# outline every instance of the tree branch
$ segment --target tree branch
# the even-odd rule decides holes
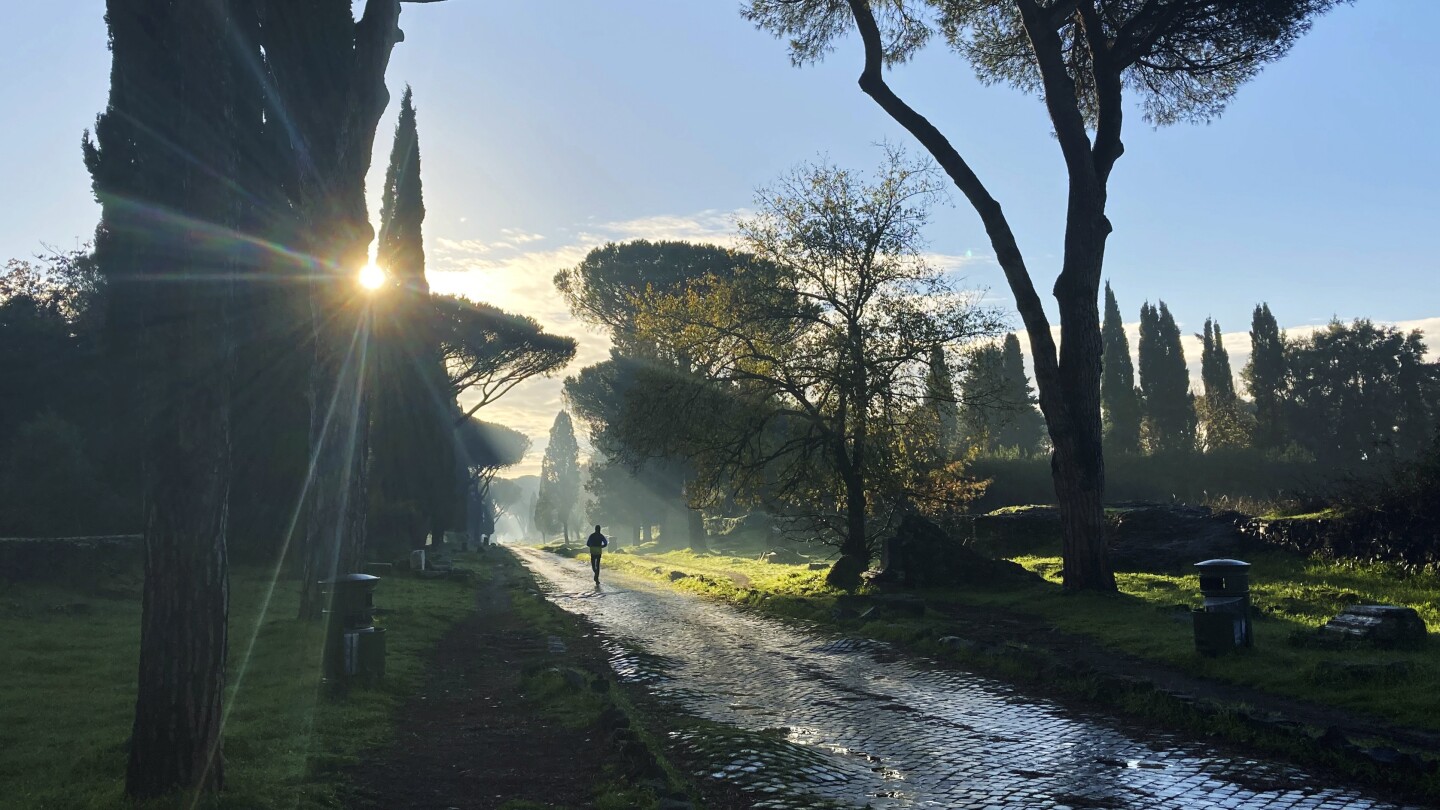
[[[886,84],[883,74],[883,41],[868,0],[848,0],[864,45],[865,63],[859,82],[860,88],[922,144],[961,191],[981,218],[1008,283],[1016,299],[1016,305],[1028,332],[1037,379],[1056,381],[1058,358],[1049,323],[1013,233],[999,203],[993,198],[973,170],[937,128],[900,98]]]

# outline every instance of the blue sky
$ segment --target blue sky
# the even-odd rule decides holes
[[[416,93],[428,214],[426,234],[435,286],[522,311],[582,340],[582,362],[604,355],[604,344],[572,322],[550,288],[549,277],[607,238],[726,238],[734,212],[750,206],[754,189],[798,162],[820,156],[861,169],[879,162],[876,141],[911,142],[857,87],[859,43],[845,40],[821,66],[792,68],[783,45],[740,19],[736,2],[535,0],[521,4],[450,0],[402,7],[406,41],[397,47],[388,76],[396,103],[382,124],[372,189],[378,186],[401,87],[410,82]],[[1440,160],[1436,156],[1440,54],[1428,40],[1440,24],[1440,4],[1429,0],[1364,0],[1324,16],[1286,59],[1267,68],[1215,123],[1153,130],[1135,114],[1127,120],[1126,148],[1111,183],[1107,271],[1128,321],[1145,300],[1165,299],[1187,333],[1214,315],[1229,334],[1245,331],[1253,304],[1267,300],[1283,325],[1295,328],[1358,316],[1428,327],[1440,343]],[[109,74],[101,0],[54,0],[6,9],[11,37],[0,59],[0,107],[9,113],[0,137],[0,186],[9,192],[0,226],[0,260],[88,239],[98,214],[79,155],[79,136],[103,107]],[[1058,265],[1064,198],[1062,164],[1038,100],[1006,88],[980,86],[965,65],[937,43],[890,77],[897,90],[950,135],[1009,213],[1043,295]],[[962,268],[969,283],[1009,300],[976,217],[957,195],[955,206],[937,211],[929,237],[937,257],[973,256]],[[559,401],[557,380],[520,388],[481,416],[525,430],[540,448]],[[1231,347],[1232,358],[1243,363],[1244,346]]]

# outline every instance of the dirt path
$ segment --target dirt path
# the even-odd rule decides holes
[[[512,611],[509,590],[513,567],[502,564],[494,566],[494,576],[479,589],[475,613],[452,629],[437,646],[426,684],[407,704],[394,743],[352,771],[356,791],[346,805],[353,808],[437,810],[498,808],[508,801],[530,801],[533,807],[590,807],[608,749],[600,729],[574,729],[540,715],[521,695],[521,673],[559,662],[561,653]],[[576,639],[564,646],[565,664],[605,666],[603,653],[592,639]]]

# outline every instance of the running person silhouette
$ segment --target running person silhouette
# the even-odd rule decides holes
[[[602,534],[600,525],[596,525],[593,533],[587,538],[586,545],[589,549],[591,558],[591,566],[594,573],[594,581],[598,587],[602,553],[602,549],[608,546],[608,539]]]

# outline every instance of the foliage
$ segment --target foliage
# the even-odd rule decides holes
[[[523,434],[505,426],[470,417],[455,429],[463,463],[466,467],[490,472],[519,463],[531,447],[530,439]]]
[[[1289,501],[1326,486],[1324,472],[1309,460],[1281,457],[1250,448],[1227,448],[1201,454],[1115,455],[1106,459],[1108,504],[1138,501],[1169,503],[1211,504],[1218,508],[1236,508],[1237,502],[1265,505]],[[1055,504],[1055,495],[1047,459],[993,458],[976,458],[967,470],[973,477],[990,482],[984,494],[971,507],[980,513],[1018,504]]]
[[[942,347],[936,346],[931,349],[925,381],[925,398],[922,406],[930,411],[925,418],[933,424],[935,449],[942,456],[951,456],[958,450],[960,424],[959,403],[951,375],[951,370]]]
[[[63,318],[77,332],[97,328],[86,320],[103,318],[103,278],[91,252],[90,244],[70,251],[49,250],[32,261],[10,259],[0,271],[0,304],[18,297],[28,298],[39,308]]]
[[[981,455],[1012,454],[1025,457],[1042,452],[1045,442],[1045,425],[1025,372],[1018,337],[1009,333],[1001,343],[982,346],[972,352],[963,384],[961,423],[963,427],[963,444]]]
[[[565,381],[565,396],[577,416],[586,427],[597,454],[588,488],[595,500],[596,519],[607,525],[634,527],[648,540],[652,526],[665,524],[672,507],[683,502],[688,488],[698,493],[695,472],[682,453],[683,438],[712,428],[717,422],[713,408],[677,408],[675,386],[690,380],[668,361],[612,350],[611,359],[588,367]],[[670,546],[672,537],[664,539]]]
[[[137,528],[139,501],[131,459],[137,432],[129,423],[124,396],[96,397],[94,389],[134,384],[118,370],[100,361],[104,319],[103,284],[93,257],[83,248],[67,252],[51,251],[33,261],[10,260],[0,271],[0,469],[11,469],[16,478],[11,497],[0,496],[12,506],[0,508],[0,521],[12,532],[69,533],[79,524],[96,533],[117,533]],[[92,497],[64,507],[81,467]],[[40,482],[65,483],[65,490],[46,494]],[[36,447],[35,442],[54,443],[55,459]],[[39,435],[21,435],[39,427]],[[15,455],[22,451],[28,454],[24,461]]]
[[[1316,543],[1305,549],[1337,558],[1429,568],[1433,571],[1440,570],[1440,432],[1416,458],[1390,463],[1378,473],[1350,477],[1336,491],[1332,499],[1336,511],[1324,518],[1315,526]]]
[[[1252,355],[1241,373],[1255,404],[1256,422],[1254,441],[1257,447],[1267,450],[1279,450],[1285,443],[1287,433],[1284,424],[1282,402],[1288,382],[1288,372],[1286,360],[1287,340],[1266,303],[1260,303],[1254,309],[1250,334]]]
[[[637,321],[641,335],[663,335],[696,369],[695,379],[668,382],[667,410],[678,411],[678,402],[697,405],[721,426],[689,440],[687,454],[702,471],[722,470],[740,491],[775,502],[775,511],[826,526],[841,540],[843,553],[865,564],[870,556],[867,516],[897,506],[895,482],[886,475],[897,437],[927,397],[925,382],[935,347],[953,353],[962,342],[994,331],[994,321],[922,259],[921,231],[941,190],[932,170],[891,149],[872,180],[834,166],[803,166],[759,194],[759,214],[740,224],[742,243],[763,265],[739,269],[731,278],[709,277],[671,295],[654,295]]]
[[[1436,409],[1440,402],[1440,375],[1424,359],[1426,348],[1419,331],[1404,333],[1393,327],[1378,326],[1365,319],[1346,324],[1335,321],[1306,339],[1290,344],[1287,354],[1289,388],[1285,398],[1287,425],[1294,440],[1321,463],[1350,467],[1414,455],[1429,438],[1436,424]]]
[[[87,454],[79,430],[72,424],[49,411],[21,425],[0,461],[0,535],[28,537],[54,537],[109,533],[110,523],[120,511],[111,492],[106,488],[93,461]]]
[[[548,376],[561,370],[575,356],[576,344],[573,338],[546,333],[534,318],[508,313],[493,306],[454,296],[435,295],[430,299],[434,308],[441,354],[447,371],[452,395],[467,395],[476,399],[466,416],[495,401],[521,382],[536,376]]]
[[[678,506],[694,510],[711,504],[729,487],[719,477],[701,481],[691,460],[680,449],[679,434],[697,435],[717,424],[711,411],[699,408],[650,407],[658,392],[684,386],[685,376],[696,373],[695,359],[667,333],[654,331],[640,335],[637,319],[651,297],[674,294],[712,278],[727,279],[742,271],[774,272],[748,252],[706,244],[636,240],[619,244],[611,243],[592,250],[578,266],[556,274],[555,283],[577,318],[607,330],[612,344],[611,359],[590,367],[566,381],[566,397],[588,429],[591,442],[604,457],[592,490],[597,508],[619,524],[633,527],[647,539],[654,524],[662,525],[662,540],[669,546],[677,534],[663,530]],[[695,513],[690,515],[692,545],[703,546],[703,524]]]
[[[1140,384],[1145,417],[1143,425],[1145,442],[1151,453],[1188,453],[1195,449],[1196,416],[1193,396],[1189,390],[1189,374],[1184,357],[1179,330],[1165,303],[1161,301],[1157,308],[1147,303],[1142,306],[1140,319],[1139,362]]]
[[[637,333],[636,316],[644,307],[643,300],[650,295],[670,295],[706,277],[727,278],[738,269],[755,266],[758,258],[745,252],[702,243],[635,240],[625,243],[608,243],[589,252],[578,266],[556,273],[554,283],[577,318],[606,330],[619,354],[646,357],[667,355],[667,342],[654,335],[641,339]]]
[[[1242,408],[1235,390],[1233,376],[1219,325],[1207,317],[1202,334],[1202,376],[1204,395],[1196,404],[1203,437],[1203,447],[1207,452],[1222,448],[1238,448],[1250,446],[1253,420]]]
[[[416,116],[411,89],[405,88],[381,200],[381,224],[377,257],[391,282],[371,298],[373,368],[370,383],[370,532],[379,557],[384,560],[423,546],[427,534],[439,535],[453,526],[459,508],[455,470],[457,463],[453,424],[454,394],[449,388],[438,337],[433,325],[425,267],[422,226],[425,214]]]
[[[1105,306],[1102,330],[1102,385],[1101,390],[1104,424],[1103,424],[1105,447],[1111,453],[1137,453],[1140,449],[1142,414],[1142,404],[1135,385],[1135,374],[1128,341],[1116,299],[1107,281],[1105,285]]]

